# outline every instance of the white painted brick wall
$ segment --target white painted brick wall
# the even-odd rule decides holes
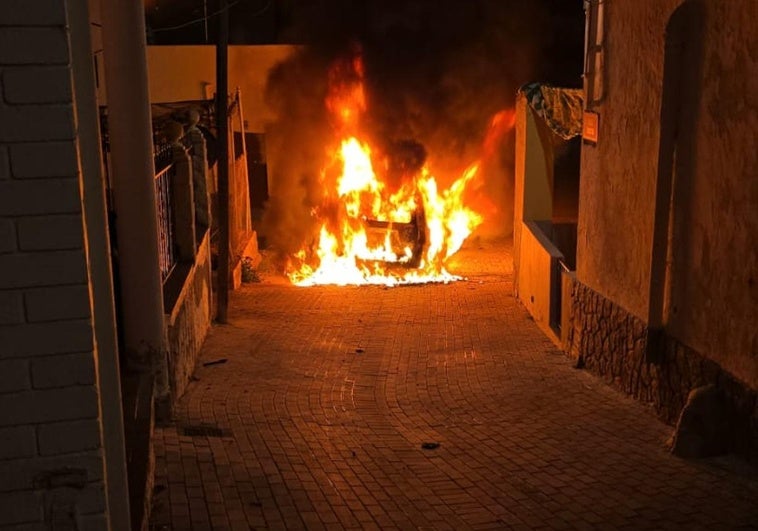
[[[0,393],[10,393],[16,391],[23,391],[31,388],[30,369],[28,359],[4,359],[0,360]]]
[[[3,345],[1,353],[3,358],[30,357],[91,351],[93,345],[91,325],[90,320],[66,320],[47,323],[28,323],[16,325],[9,325],[0,327],[0,345]]]
[[[9,103],[63,103],[71,101],[71,91],[70,70],[65,67],[54,66],[50,67],[26,68],[6,68],[3,75],[4,87],[4,100]]]
[[[76,353],[78,354],[63,355],[32,360],[31,364],[32,382],[35,388],[64,387],[78,385],[91,385],[95,383],[95,370],[92,356],[88,353]]]
[[[0,447],[0,460],[31,457],[37,454],[37,446],[35,430],[33,426],[18,426],[20,427],[0,428],[0,440],[4,442]]]
[[[69,60],[67,36],[64,27],[14,27],[0,27],[0,64],[15,65],[23,64],[42,65],[68,64]],[[5,6],[2,11],[6,11]]]
[[[49,530],[56,507],[49,502],[65,496],[78,515],[70,528],[98,531],[107,529],[95,359],[78,169],[65,0],[0,0],[0,529]]]
[[[0,425],[10,426],[31,423],[35,424],[87,418],[96,418],[98,413],[96,389],[91,385],[37,390],[29,390],[16,393],[0,395],[0,407],[4,412]]]
[[[67,479],[61,477],[67,467],[79,469],[86,475],[88,481],[97,481],[102,480],[101,456],[96,452],[88,452],[71,456],[66,454],[49,457],[38,457],[26,459],[20,459],[9,461],[0,461],[0,493],[18,490],[35,489],[35,483],[42,483],[45,479],[45,473],[54,473],[58,479]],[[0,494],[1,500],[6,494]],[[73,469],[71,476],[76,472]]]
[[[24,300],[21,291],[0,291],[0,325],[17,324],[24,321]]]
[[[7,150],[5,146],[0,145],[0,180],[5,180],[10,178],[10,167],[9,156]]]
[[[0,212],[7,216],[31,215],[65,213],[77,213],[82,209],[77,180],[73,179],[42,179],[29,181],[10,180],[0,181]]]
[[[0,280],[0,289],[49,286],[65,284],[74,284],[86,282],[86,265],[83,251],[58,251],[46,253],[17,253],[0,255]]]
[[[81,216],[75,215],[57,215],[55,216],[40,216],[25,218],[18,218],[16,222],[17,229],[18,245],[20,251],[50,250],[83,249],[83,229]]]
[[[23,143],[10,145],[10,158],[13,178],[74,177],[77,172],[77,156],[75,146],[72,142],[66,141],[65,142]]]
[[[71,106],[66,104],[47,104],[45,105],[30,105],[16,106],[0,105],[0,122],[3,126],[0,130],[0,142],[13,142],[59,140],[74,139],[74,128],[72,110]]]
[[[43,516],[43,494],[40,492],[27,491],[23,492],[12,492],[4,494],[0,496],[0,525],[6,525],[19,524],[32,521],[41,521]]]
[[[100,436],[99,425],[96,419],[41,425],[37,431],[37,438],[40,455],[53,455],[93,450],[97,450],[100,446]]]
[[[16,228],[13,220],[0,218],[0,253],[7,253],[15,251],[17,249],[16,238]]]
[[[104,520],[104,516],[100,515],[87,515],[81,519],[80,524],[80,531],[94,531],[102,529],[106,526],[106,522]]]
[[[3,8],[0,12],[0,26],[22,26],[29,25],[33,26],[44,25],[54,25],[63,26],[66,22],[65,18],[64,3],[59,0],[3,0],[2,4]]]
[[[90,317],[90,305],[89,292],[86,285],[74,285],[72,286],[65,286],[27,290],[24,295],[26,317],[30,322],[51,321],[69,318],[82,319]],[[0,321],[2,318],[2,299],[0,295]]]

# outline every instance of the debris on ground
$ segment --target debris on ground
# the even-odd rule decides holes
[[[225,364],[228,360],[225,358],[220,358],[220,359],[204,362],[203,365],[205,367],[216,365]]]

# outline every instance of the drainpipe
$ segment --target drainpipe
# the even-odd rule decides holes
[[[229,185],[229,141],[228,104],[228,4],[227,0],[219,0],[218,37],[216,48],[216,119],[218,134],[218,145],[217,168],[218,188],[217,195],[218,199],[219,251],[217,307],[217,321],[223,324],[227,323],[230,282],[230,243],[229,200],[230,196]]]
[[[149,104],[144,7],[140,0],[100,0],[104,54],[113,195],[116,214],[116,228],[123,318],[124,346],[128,366],[139,370],[152,369],[155,378],[156,417],[165,419],[170,416],[170,407],[167,362],[167,344],[160,272],[151,113]]]

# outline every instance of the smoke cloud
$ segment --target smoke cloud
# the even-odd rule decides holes
[[[448,184],[470,164],[483,155],[483,145],[492,117],[500,110],[514,108],[516,88],[540,75],[546,82],[557,76],[544,76],[554,66],[543,60],[551,46],[557,19],[544,2],[532,0],[365,0],[314,0],[298,2],[289,39],[304,44],[303,49],[271,72],[267,88],[267,102],[278,118],[267,127],[267,155],[269,163],[270,198],[261,229],[268,242],[285,255],[294,252],[314,234],[311,210],[320,202],[318,177],[333,136],[324,102],[330,65],[359,45],[364,63],[367,110],[363,123],[372,144],[386,148],[403,141],[414,141],[424,146],[430,166],[443,185]],[[477,231],[482,238],[506,235],[512,231],[513,199],[513,130],[492,141],[482,168],[482,183],[479,193],[487,197],[486,223]],[[577,19],[581,24],[581,0],[576,1]]]

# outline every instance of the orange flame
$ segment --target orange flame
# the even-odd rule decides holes
[[[298,286],[365,284],[392,285],[427,282],[447,282],[459,279],[445,269],[446,260],[459,250],[463,243],[484,219],[464,201],[468,186],[479,177],[479,164],[472,164],[447,190],[442,190],[427,164],[403,178],[398,190],[390,190],[383,176],[376,173],[375,154],[359,133],[360,118],[366,109],[366,98],[363,86],[363,64],[357,52],[353,58],[335,64],[329,74],[329,88],[325,103],[327,109],[334,118],[336,131],[341,140],[321,174],[324,197],[323,206],[313,210],[319,226],[318,236],[312,244],[304,247],[290,259],[286,272],[291,281]],[[499,129],[502,125],[493,121],[492,128]]]

